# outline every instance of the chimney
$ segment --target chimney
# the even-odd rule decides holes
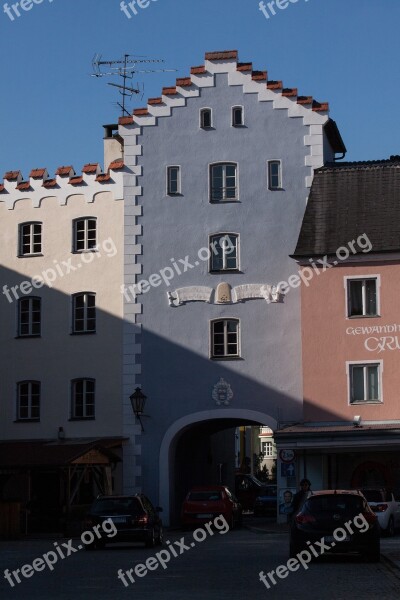
[[[104,172],[107,172],[109,166],[111,162],[115,160],[124,158],[124,149],[123,138],[119,135],[118,130],[118,124],[110,124],[108,125],[104,125]]]

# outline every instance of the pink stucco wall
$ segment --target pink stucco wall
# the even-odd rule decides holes
[[[314,276],[308,287],[302,284],[302,325],[304,392],[304,421],[329,421],[352,420],[355,415],[361,415],[363,420],[385,420],[400,419],[400,262],[394,263],[375,262],[359,266],[341,265]],[[349,405],[348,386],[348,376],[346,372],[346,362],[371,361],[383,361],[383,371],[381,379],[383,403],[377,404],[361,404]],[[380,317],[357,317],[347,318],[345,280],[346,276],[354,277],[362,275],[369,276],[380,275]],[[394,332],[378,332],[349,334],[357,328],[393,326]],[[366,348],[365,343],[370,347],[372,352]],[[388,348],[388,342],[392,349]]]

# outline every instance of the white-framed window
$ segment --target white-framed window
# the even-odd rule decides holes
[[[380,276],[361,276],[359,277],[345,277],[346,300],[347,312],[347,317],[368,317],[379,316],[379,298]]]
[[[210,108],[202,108],[200,111],[200,127],[203,129],[208,129],[212,128],[213,124],[212,123],[212,109]]]
[[[242,106],[233,106],[232,109],[232,126],[235,127],[239,127],[244,125],[244,107]]]
[[[177,195],[181,194],[181,170],[180,166],[167,166],[167,195]]]
[[[95,416],[95,380],[90,378],[84,378],[80,379],[76,379],[72,381],[71,400],[71,419],[93,419]]]
[[[25,256],[29,256],[40,255],[42,251],[42,222],[27,222],[19,224],[19,248],[18,252],[20,257]]]
[[[96,333],[96,297],[95,293],[89,292],[84,292],[73,295],[72,300],[72,333]]]
[[[382,381],[383,361],[365,361],[361,362],[350,362],[346,363],[348,376],[349,396],[349,404],[368,403],[378,403],[383,401],[382,392]]]
[[[37,297],[26,297],[18,300],[17,311],[18,309],[18,320],[17,333],[18,337],[32,337],[41,335],[41,298]]]
[[[238,186],[237,182],[238,178],[238,163],[228,162],[226,163],[218,163],[210,165],[210,201],[213,202],[229,201],[238,199]]]
[[[17,410],[16,421],[40,421],[40,382],[28,380],[26,381],[17,382]]]
[[[271,190],[275,190],[282,189],[282,168],[280,160],[269,160],[268,163],[268,188]]]
[[[211,322],[211,358],[236,358],[240,356],[239,323],[239,319],[219,319]]]
[[[73,252],[84,252],[97,250],[97,219],[94,217],[84,217],[73,220]]]
[[[220,233],[211,235],[209,239],[210,251],[210,262],[209,264],[210,272],[233,271],[237,271],[239,268],[239,238],[238,234],[230,233]]]
[[[274,454],[273,447],[273,442],[271,441],[261,441],[261,451],[264,457],[267,458],[272,458]]]

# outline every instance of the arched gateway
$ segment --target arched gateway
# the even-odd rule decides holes
[[[173,463],[177,440],[182,433],[194,425],[209,422],[214,422],[220,420],[229,423],[263,425],[267,426],[274,430],[277,424],[275,420],[269,415],[255,410],[226,408],[198,412],[184,416],[173,423],[166,432],[161,443],[159,459],[159,496],[160,504],[163,508],[163,520],[166,525],[169,525],[171,514],[171,488],[174,484]]]

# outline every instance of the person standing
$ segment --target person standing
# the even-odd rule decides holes
[[[293,516],[299,512],[309,495],[311,491],[311,481],[305,478],[300,481],[300,489],[294,496],[292,504],[293,512]]]

